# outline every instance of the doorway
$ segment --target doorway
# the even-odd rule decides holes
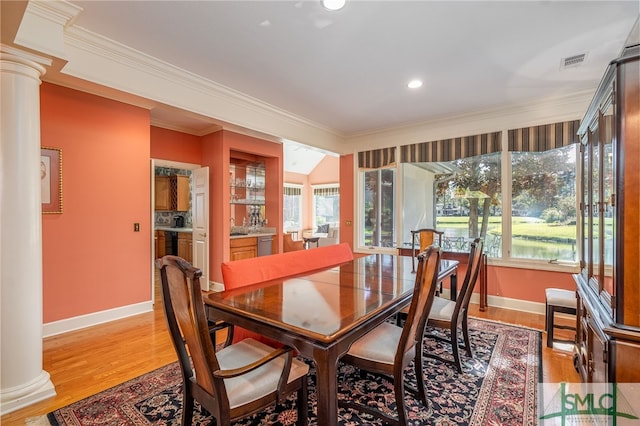
[[[180,225],[180,230],[189,229],[192,225],[191,197],[192,189],[191,177],[193,176],[192,170],[200,169],[201,165],[188,163],[156,159],[151,159],[150,169],[151,189],[151,206],[150,211],[152,228],[151,237],[151,294],[152,302],[155,306],[156,299],[161,300],[161,294],[159,274],[155,266],[155,261],[158,244],[162,246],[163,250],[159,251],[160,255],[166,254],[167,248],[178,244],[167,244],[167,239],[168,238],[158,238],[157,231],[170,236],[174,234],[178,235],[176,224]],[[156,176],[163,175],[170,175],[171,173],[189,176],[189,199],[189,211],[180,211],[164,210],[156,211]],[[179,254],[177,253],[167,253],[170,254]],[[172,241],[170,237],[168,241]]]

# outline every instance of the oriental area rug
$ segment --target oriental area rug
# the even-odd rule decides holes
[[[536,425],[537,386],[541,375],[541,331],[517,327],[511,325],[470,318],[470,337],[474,352],[473,358],[467,358],[462,350],[464,370],[460,375],[454,366],[427,358],[424,374],[426,378],[429,404],[425,406],[408,394],[406,398],[411,425]],[[181,375],[176,362],[50,413],[42,420],[52,425],[77,426],[111,425],[115,426],[136,425],[179,425],[181,421]],[[388,379],[368,374],[362,377],[355,367],[341,365],[339,369],[339,399],[355,399],[358,403],[373,404],[386,411],[396,413],[393,385]],[[296,419],[295,395],[284,404],[240,421],[235,425],[293,425]],[[346,426],[382,424],[362,413],[339,409],[339,425]],[[314,369],[310,362],[308,411],[310,425],[316,425],[316,401]],[[192,424],[200,426],[215,425],[215,421],[197,403]],[[426,338],[424,352],[449,353],[448,346]],[[416,383],[412,364],[406,371],[407,382]]]

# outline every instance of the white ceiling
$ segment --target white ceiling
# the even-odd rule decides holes
[[[533,103],[594,91],[609,61],[618,56],[640,14],[639,0],[621,1],[454,1],[383,1],[347,0],[346,8],[333,13],[322,8],[319,0],[287,1],[72,1],[83,9],[71,25],[80,27],[243,94],[330,130],[345,140],[378,130],[398,128],[443,118]],[[203,117],[171,107],[155,106],[151,109],[152,121],[199,133],[221,117]],[[285,167],[312,161],[303,149],[289,149]],[[586,53],[586,59],[580,66],[562,69],[563,58]],[[405,87],[411,78],[424,79],[424,86],[416,91]],[[51,71],[45,78],[56,79]],[[294,151],[302,157],[291,157]]]
[[[348,1],[344,9],[334,13],[323,9],[319,0],[280,1],[72,1],[83,8],[75,24],[277,107],[304,117],[346,135],[515,104],[520,104],[595,88],[609,61],[618,55],[639,13],[639,1]],[[560,69],[562,58],[587,53],[585,64],[575,68]],[[425,86],[412,92],[405,86],[410,78],[423,78]]]

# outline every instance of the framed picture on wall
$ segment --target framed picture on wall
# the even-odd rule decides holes
[[[51,213],[56,214],[62,213],[62,154],[61,149],[44,147],[41,150],[41,161],[40,165],[41,177],[41,197],[42,213],[47,214]]]

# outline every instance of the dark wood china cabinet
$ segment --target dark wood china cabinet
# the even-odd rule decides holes
[[[583,380],[589,382],[640,382],[640,86],[640,45],[626,47],[621,56],[610,63],[582,122],[578,132],[582,142],[581,149],[582,156],[581,229],[583,237],[581,255],[581,273],[575,275],[578,301],[575,365]]]

